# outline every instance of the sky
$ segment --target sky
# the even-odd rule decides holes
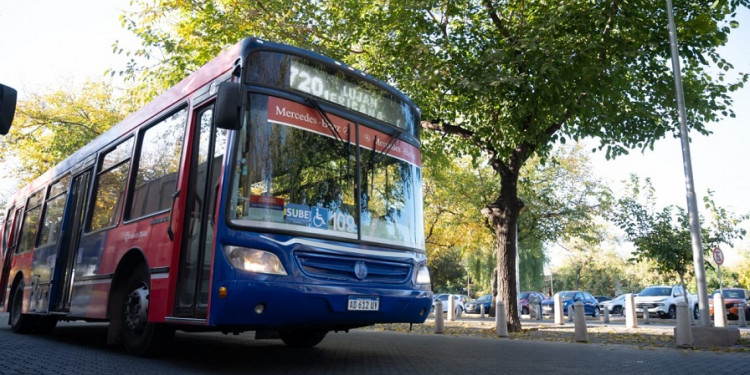
[[[130,0],[0,0],[0,23],[3,31],[0,35],[0,82],[18,89],[21,100],[29,93],[68,87],[74,88],[88,78],[101,79],[107,69],[119,69],[124,67],[126,59],[123,55],[114,55],[112,45],[117,39],[123,45],[132,49],[138,46],[138,41],[130,32],[122,28],[119,17],[123,11],[130,8]],[[736,213],[750,213],[750,169],[743,164],[750,158],[750,148],[746,145],[750,137],[750,86],[734,94],[736,118],[709,125],[712,136],[694,135],[690,147],[696,191],[699,205],[708,188],[714,191],[716,203]],[[656,142],[654,151],[633,151],[630,155],[611,161],[605,160],[603,153],[592,153],[594,174],[603,177],[616,190],[631,173],[652,179],[660,206],[675,205],[686,207],[685,182],[680,140],[671,138]],[[731,33],[729,42],[720,53],[731,62],[738,71],[750,72],[750,12],[744,9],[739,15],[740,27]],[[736,260],[736,250],[726,248],[727,263]],[[0,191],[12,183],[0,178]],[[750,249],[750,241],[745,240],[737,247]]]

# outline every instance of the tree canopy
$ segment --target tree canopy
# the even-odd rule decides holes
[[[0,162],[13,160],[18,162],[6,164],[17,166],[6,173],[24,183],[40,175],[69,156],[74,152],[124,118],[129,112],[130,107],[113,96],[111,86],[103,82],[87,81],[76,90],[59,89],[39,94],[32,94],[27,98],[19,101],[13,125],[8,135],[0,138],[0,146],[4,151],[0,156]]]

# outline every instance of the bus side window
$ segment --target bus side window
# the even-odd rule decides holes
[[[130,159],[134,142],[132,137],[114,148],[102,154],[100,161],[100,167],[96,179],[96,188],[92,202],[92,212],[88,228],[90,232],[117,225],[123,204],[124,193],[129,171]]]
[[[16,249],[16,253],[21,253],[32,250],[36,241],[41,213],[41,207],[44,196],[44,189],[33,194],[28,200],[26,211],[20,231],[20,240]]]
[[[66,176],[50,186],[47,200],[45,204],[40,236],[38,247],[57,243],[62,222],[63,214],[66,201],[68,188],[70,180],[70,176]]]
[[[143,132],[139,142],[135,184],[130,206],[126,214],[126,219],[137,218],[169,209],[176,186],[187,117],[187,109],[183,109],[155,124]]]

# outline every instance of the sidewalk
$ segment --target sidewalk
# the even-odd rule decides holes
[[[638,319],[638,328],[626,328],[624,316],[610,316],[610,323],[602,323],[600,319],[587,317],[586,322],[589,339],[588,344],[615,345],[630,345],[642,348],[654,348],[658,347],[675,348],[673,336],[675,320],[650,318],[648,324],[644,324],[643,319]],[[556,325],[552,319],[536,320],[523,316],[521,321],[522,331],[517,333],[511,333],[507,339],[514,340],[536,340],[566,342],[576,343],[573,323],[566,320],[563,325]],[[483,319],[477,314],[465,314],[453,321],[444,320],[444,335],[453,336],[473,336],[500,339],[496,334],[494,318],[487,317]],[[750,328],[740,328],[737,321],[728,321],[730,327],[736,327],[740,329],[740,341],[732,347],[724,347],[710,348],[710,350],[733,352],[750,352]],[[430,315],[424,325],[416,325],[412,326],[412,332],[423,334],[434,334],[434,316]],[[374,327],[379,330],[409,331],[409,325],[381,324]]]

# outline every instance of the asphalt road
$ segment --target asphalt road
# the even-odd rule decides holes
[[[358,330],[347,333],[332,333],[317,347],[310,349],[289,349],[277,340],[256,341],[250,333],[226,336],[219,333],[178,333],[172,345],[161,358],[138,358],[127,355],[120,348],[105,345],[106,324],[61,323],[51,335],[16,335],[6,324],[8,315],[3,312],[0,316],[0,352],[2,356],[0,374],[236,374],[244,373],[273,374],[529,374],[537,373],[564,374],[750,374],[750,353],[729,353],[667,349],[643,350],[627,346],[582,344],[436,335],[426,335]]]

